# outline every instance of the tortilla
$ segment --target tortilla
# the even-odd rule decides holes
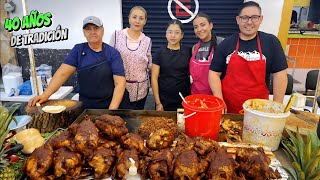
[[[65,110],[67,108],[64,106],[46,106],[42,108],[43,111],[47,113],[51,113],[54,114],[59,113]]]

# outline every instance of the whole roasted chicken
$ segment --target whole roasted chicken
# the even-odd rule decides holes
[[[209,155],[208,153],[207,159],[210,163],[209,169],[208,169],[207,173],[208,179],[213,180],[219,179],[232,180],[236,178],[237,176],[235,172],[235,170],[237,167],[237,165],[235,161],[232,156],[227,153],[227,149],[223,147],[221,147],[216,150],[217,151],[212,151]]]
[[[66,178],[70,177],[74,177],[80,174],[82,168],[83,162],[83,160],[81,154],[77,152],[73,152],[66,148],[61,148],[55,151],[54,160],[54,173],[56,177],[60,177],[65,174]]]
[[[182,180],[180,179],[200,180],[202,176],[205,176],[201,173],[204,173],[208,167],[208,163],[207,161],[203,159],[199,160],[197,154],[194,150],[182,150],[182,152],[180,153],[175,161],[174,166],[174,179]]]
[[[94,172],[94,176],[96,179],[100,179],[107,178],[110,176],[109,169],[110,171],[111,167],[115,160],[115,155],[116,157],[115,151],[105,147],[98,147],[93,153],[88,160],[89,165],[94,168],[95,174]]]
[[[128,133],[128,129],[126,128],[124,120],[121,117],[117,116],[106,115],[108,114],[104,115],[103,115],[96,117],[96,119],[95,123],[99,130],[103,133],[107,134],[108,138],[112,140],[119,138],[123,135]]]
[[[74,139],[72,143],[72,147],[70,149],[73,151],[77,151],[82,153],[86,156],[88,156],[92,154],[93,150],[97,149],[99,137],[98,134],[98,130],[95,125],[92,121],[87,120],[82,122],[79,124],[72,124],[69,128],[71,132],[75,135]]]
[[[136,149],[132,149],[130,150],[124,150],[119,153],[119,155],[117,155],[118,159],[117,163],[116,164],[116,170],[119,178],[122,179],[124,178],[126,174],[128,174],[130,166],[131,166],[131,162],[130,162],[129,158],[131,158],[135,161],[135,165],[139,170],[140,165],[139,161],[138,152]]]
[[[199,156],[206,156],[206,155],[214,150],[218,149],[220,147],[218,143],[215,141],[209,139],[205,139],[201,137],[197,137],[196,139],[195,137],[194,146],[194,150],[196,151]]]
[[[136,149],[139,153],[144,154],[146,154],[148,150],[144,145],[144,141],[141,136],[136,134],[130,133],[127,134],[121,137],[121,143],[123,148],[128,149]]]
[[[166,149],[162,149],[161,151],[154,151],[151,153],[150,153],[152,157],[151,158],[150,163],[148,168],[148,172],[151,179],[159,180],[163,180],[170,179],[172,174],[173,174],[173,161],[174,157],[169,148]]]
[[[281,178],[280,172],[276,171],[275,171],[271,168],[269,166],[271,162],[270,158],[265,154],[263,149],[264,148],[260,147],[256,149],[252,148],[241,148],[237,150],[236,155],[236,161],[239,163],[240,167],[239,167],[244,175],[249,179],[259,180],[270,179],[277,179]]]
[[[163,128],[162,128],[152,133],[151,133],[147,141],[147,147],[150,149],[156,150],[160,150],[166,148],[167,148],[173,143],[175,136],[176,135],[167,130]]]
[[[34,180],[50,179],[53,177],[51,176],[47,176],[46,174],[52,164],[53,160],[53,152],[54,154],[52,147],[49,145],[45,144],[45,145],[39,147],[34,150],[34,151],[27,160],[26,163],[26,172],[31,179]]]
[[[72,141],[73,141],[74,136],[68,129],[66,130],[65,130],[60,134],[59,135],[54,137],[51,139],[50,139],[48,143],[52,146],[53,149],[58,149],[64,147],[70,147]]]

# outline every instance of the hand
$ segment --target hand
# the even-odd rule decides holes
[[[156,104],[156,111],[164,111],[163,106],[160,102],[159,104]]]
[[[49,97],[44,95],[43,93],[42,95],[34,97],[33,98],[29,100],[28,106],[35,106],[37,102],[40,103],[40,104],[45,102],[49,100],[48,99]]]

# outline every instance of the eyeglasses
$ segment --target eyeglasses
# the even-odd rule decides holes
[[[254,16],[239,16],[239,17],[243,23],[245,23],[249,21],[250,18],[252,22],[256,22],[259,21],[259,20],[261,16],[257,15],[252,15]]]
[[[180,34],[182,32],[174,31],[166,31],[167,34],[172,35],[176,35],[176,36]]]

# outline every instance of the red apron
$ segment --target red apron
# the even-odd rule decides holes
[[[244,58],[238,55],[239,43],[239,36],[234,54],[231,55],[230,59],[224,79],[222,81],[222,91],[224,100],[227,106],[228,113],[234,113],[238,114],[240,110],[243,109],[242,105],[246,100],[254,98],[268,99],[269,93],[265,80],[266,70],[266,62],[262,58],[262,52],[259,37],[257,33],[257,42],[260,56],[260,60],[252,61],[248,61]]]
[[[208,80],[208,75],[211,62],[213,57],[214,48],[213,46],[210,55],[209,53],[208,61],[204,62],[201,62],[195,58],[196,54],[197,53],[200,46],[200,42],[202,41],[199,41],[196,46],[190,61],[189,70],[193,81],[191,85],[191,94],[205,94],[212,95],[212,92],[209,85]]]

